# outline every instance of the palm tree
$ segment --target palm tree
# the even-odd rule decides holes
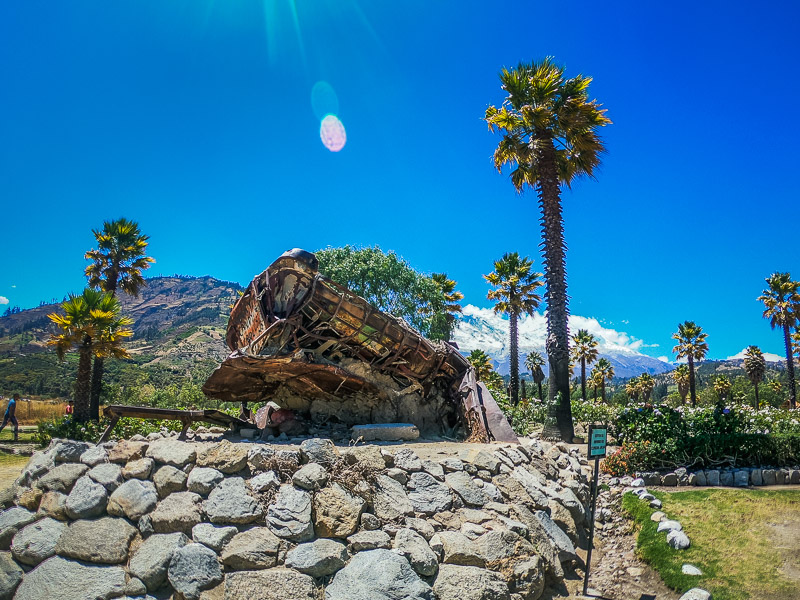
[[[780,401],[780,395],[782,391],[782,385],[779,380],[775,379],[768,382],[768,386],[772,391],[774,393],[779,396]]]
[[[533,262],[526,257],[521,258],[517,252],[507,253],[499,260],[494,262],[494,271],[484,277],[489,284],[495,288],[488,292],[488,299],[496,301],[494,313],[506,313],[509,317],[510,347],[510,398],[513,405],[518,404],[519,368],[518,345],[518,317],[524,314],[533,315],[541,300],[536,291],[543,284],[540,280],[541,273],[532,271]]]
[[[75,391],[75,419],[81,423],[92,418],[90,405],[91,361],[93,353],[96,357],[111,356],[122,358],[127,357],[127,353],[122,346],[122,339],[133,335],[129,327],[133,321],[126,317],[120,317],[120,306],[118,300],[109,294],[88,288],[80,296],[72,295],[61,305],[65,314],[52,313],[47,316],[59,328],[59,333],[51,335],[48,345],[55,346],[59,359],[63,360],[65,353],[76,347],[80,356]]]
[[[580,329],[572,338],[573,344],[572,353],[573,357],[576,361],[580,361],[581,369],[581,388],[582,398],[586,400],[586,365],[596,361],[598,354],[597,348],[598,344],[596,338],[585,329]]]
[[[677,385],[679,395],[681,396],[682,404],[686,404],[686,396],[688,395],[689,391],[690,376],[688,366],[684,364],[680,364],[676,368],[672,373],[673,379]]]
[[[597,401],[597,390],[604,384],[605,380],[603,373],[599,371],[595,367],[591,372],[588,380],[593,389],[593,397],[594,401]]]
[[[639,383],[639,388],[641,392],[642,396],[642,400],[645,402],[649,402],[651,394],[656,384],[655,379],[648,373],[644,373],[638,377]]]
[[[686,358],[688,361],[690,394],[692,406],[696,407],[696,393],[694,363],[695,360],[701,361],[706,355],[709,349],[706,340],[708,334],[703,332],[701,327],[690,321],[686,321],[678,325],[678,331],[671,336],[679,343],[672,349],[678,359]]]
[[[727,398],[732,386],[731,382],[728,377],[723,374],[717,376],[714,382],[714,389],[717,394],[720,403],[724,403],[727,399]]]
[[[539,395],[538,397],[540,401],[543,401],[542,383],[544,382],[545,376],[542,368],[544,364],[544,359],[540,353],[536,351],[532,351],[526,356],[525,365],[531,374],[533,381],[537,384]]]
[[[603,402],[606,402],[606,381],[611,382],[615,374],[613,366],[609,360],[605,358],[600,358],[592,371],[602,375],[600,387],[601,387],[601,397]]]
[[[474,367],[476,374],[476,379],[479,381],[485,381],[494,370],[491,359],[483,350],[475,349],[467,356],[467,361]]]
[[[765,307],[763,314],[764,318],[769,318],[772,329],[780,326],[783,330],[789,385],[789,403],[791,408],[796,408],[796,392],[794,366],[790,336],[790,330],[796,327],[800,321],[800,293],[798,293],[800,282],[792,280],[789,273],[775,273],[765,280],[768,287],[758,299],[764,303]]]
[[[800,330],[796,330],[795,332],[791,334],[791,338],[792,352],[796,360],[796,362],[800,362]]]
[[[638,401],[641,390],[638,377],[632,377],[625,385],[625,390],[630,399],[634,401]]]
[[[565,246],[560,193],[562,185],[570,186],[573,181],[582,176],[592,177],[605,148],[597,132],[598,128],[611,123],[598,103],[587,96],[591,78],[580,75],[569,79],[564,77],[564,70],[549,57],[539,62],[521,63],[515,68],[504,68],[500,74],[502,88],[507,95],[500,108],[491,105],[486,111],[485,119],[491,132],[498,130],[504,135],[494,153],[494,165],[500,173],[506,164],[512,167],[510,178],[518,193],[527,186],[537,192],[541,214],[544,275],[547,285],[547,338],[546,347],[550,367],[549,406],[554,410],[542,435],[548,438],[558,437],[571,443],[574,433],[570,404],[568,306],[565,263]],[[556,421],[558,431],[550,424]]]
[[[85,259],[93,261],[84,269],[89,285],[115,296],[118,288],[128,295],[137,297],[141,288],[146,284],[142,274],[155,260],[146,254],[149,236],[142,234],[137,223],[124,218],[120,218],[112,221],[104,221],[102,230],[91,230],[97,242],[97,248],[85,252]],[[102,380],[104,368],[104,358],[98,355],[94,361],[94,365],[91,382],[91,419],[99,419],[99,399],[102,387]]]
[[[760,349],[756,345],[751,345],[745,350],[744,361],[744,368],[748,378],[754,386],[755,390],[755,409],[758,410],[760,405],[759,396],[759,384],[764,378],[766,371],[766,366],[765,359]]]
[[[451,338],[455,327],[456,318],[454,314],[462,312],[462,307],[459,303],[464,297],[462,293],[455,290],[456,284],[454,280],[449,279],[445,273],[432,273],[430,277],[442,296],[441,317],[444,321],[441,334],[444,340],[448,342]]]

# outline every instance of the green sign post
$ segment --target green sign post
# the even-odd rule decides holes
[[[591,488],[591,505],[590,532],[586,563],[586,568],[583,589],[583,595],[586,596],[588,592],[588,585],[593,544],[595,512],[599,473],[599,460],[607,455],[607,447],[608,431],[606,426],[590,425],[588,432],[588,442],[587,455],[589,459],[595,459],[594,475]]]

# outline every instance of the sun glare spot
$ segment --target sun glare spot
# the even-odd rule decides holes
[[[346,132],[343,124],[335,115],[329,114],[322,119],[320,127],[320,137],[324,146],[329,150],[333,152],[338,152],[345,146],[346,140]]]

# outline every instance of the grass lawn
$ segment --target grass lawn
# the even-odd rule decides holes
[[[26,429],[20,428],[18,438],[19,442],[30,443],[36,443],[33,437],[36,431],[36,428],[24,428]],[[11,443],[13,440],[13,427],[6,426],[0,434],[0,443]]]
[[[636,547],[642,558],[657,570],[667,585],[682,593],[695,586],[708,590],[715,600],[787,600],[800,597],[800,490],[766,491],[762,490],[707,489],[706,490],[668,493],[653,492],[663,503],[663,511],[669,517],[680,521],[692,544],[688,550],[674,550],[666,544],[666,532],[656,533],[657,524],[650,519],[653,509],[630,493],[623,496],[623,508],[640,526]],[[683,575],[680,569],[684,563],[693,564],[703,571],[702,577]]]

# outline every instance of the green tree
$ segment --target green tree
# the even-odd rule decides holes
[[[766,363],[762,352],[756,345],[751,345],[745,350],[744,361],[744,368],[748,378],[753,385],[755,390],[755,409],[758,410],[760,406],[759,395],[759,384],[764,378],[766,371]]]
[[[146,282],[142,274],[155,262],[153,258],[146,255],[149,236],[142,234],[137,223],[124,218],[120,218],[112,221],[104,221],[102,229],[92,229],[98,248],[87,251],[84,258],[92,262],[84,269],[90,287],[97,288],[115,297],[118,289],[128,295],[136,297]],[[99,419],[99,405],[104,369],[104,357],[98,354],[94,360],[91,384],[90,403],[91,418],[95,420]]]
[[[456,315],[462,312],[462,307],[460,303],[464,296],[461,292],[455,290],[456,284],[454,280],[449,279],[445,273],[432,273],[431,278],[442,297],[440,310],[434,314],[432,320],[430,337],[433,339],[438,339],[446,341],[450,340],[455,329]]]
[[[781,328],[783,333],[785,347],[789,388],[789,403],[791,408],[796,408],[796,391],[794,365],[790,334],[792,329],[798,326],[800,315],[800,293],[798,293],[800,282],[792,280],[789,273],[775,273],[766,279],[767,287],[758,299],[766,305],[762,316],[769,319],[772,329]]]
[[[491,358],[482,350],[476,349],[471,351],[467,358],[468,362],[472,365],[476,373],[476,379],[479,381],[486,381],[494,371],[494,369]]]
[[[601,397],[603,402],[606,403],[606,381],[611,382],[615,374],[613,366],[609,360],[605,358],[600,358],[594,368],[592,372],[597,373],[600,377]]]
[[[124,358],[128,355],[121,343],[123,339],[132,335],[132,331],[129,327],[132,323],[131,319],[120,316],[120,306],[118,300],[109,294],[88,288],[80,296],[72,295],[61,306],[64,314],[52,313],[47,316],[58,327],[58,332],[52,334],[47,343],[55,348],[59,358],[63,360],[67,351],[74,349],[78,349],[79,359],[75,390],[75,420],[84,422],[92,418],[90,407],[91,377],[91,362],[92,356]]]
[[[639,377],[631,377],[625,385],[625,391],[630,400],[634,401],[638,401],[641,393],[641,387],[639,384]]]
[[[533,380],[538,385],[539,399],[540,401],[544,401],[542,387],[545,377],[542,367],[544,366],[544,359],[540,353],[536,351],[532,351],[526,356],[525,364],[530,373]]]
[[[598,343],[595,337],[585,329],[580,329],[572,338],[573,344],[572,351],[573,359],[580,362],[581,368],[581,396],[585,401],[586,397],[586,366],[596,360],[598,355],[597,347]]]
[[[502,259],[494,262],[494,271],[483,278],[494,288],[487,293],[488,299],[495,301],[494,312],[507,314],[509,318],[510,350],[510,399],[513,405],[518,404],[519,370],[518,341],[518,318],[525,314],[533,315],[541,300],[536,290],[542,285],[540,273],[532,271],[533,262],[526,257],[522,259],[517,252],[503,254]]]
[[[722,374],[717,376],[714,381],[713,387],[718,397],[719,402],[723,403],[727,401],[732,385],[731,381],[726,375]]]
[[[649,402],[653,390],[656,384],[654,379],[651,375],[647,373],[642,373],[638,378],[638,384],[640,392],[642,395],[642,400],[645,402]]]
[[[672,349],[678,359],[686,358],[688,362],[689,374],[689,387],[692,406],[696,406],[696,390],[694,360],[702,361],[705,357],[709,349],[706,340],[708,335],[702,331],[702,328],[691,321],[686,321],[678,325],[678,331],[671,336],[679,343]]]
[[[597,134],[598,128],[611,123],[597,102],[589,99],[588,90],[591,78],[580,75],[570,79],[564,76],[565,70],[549,57],[539,62],[521,63],[515,68],[503,69],[500,74],[502,88],[507,95],[500,107],[491,106],[486,110],[485,119],[491,132],[499,129],[503,136],[494,153],[494,165],[500,173],[506,164],[512,168],[510,176],[513,185],[519,193],[527,186],[537,192],[541,212],[542,240],[548,323],[546,348],[550,364],[549,407],[554,407],[548,423],[556,422],[558,431],[549,425],[542,434],[550,439],[558,436],[571,443],[574,433],[570,402],[568,311],[565,259],[565,247],[561,201],[561,186],[568,186],[580,176],[592,177],[605,147]]]
[[[675,370],[672,372],[672,376],[677,386],[679,395],[680,395],[682,404],[686,404],[686,397],[689,392],[690,375],[688,365],[682,364],[677,366]]]

